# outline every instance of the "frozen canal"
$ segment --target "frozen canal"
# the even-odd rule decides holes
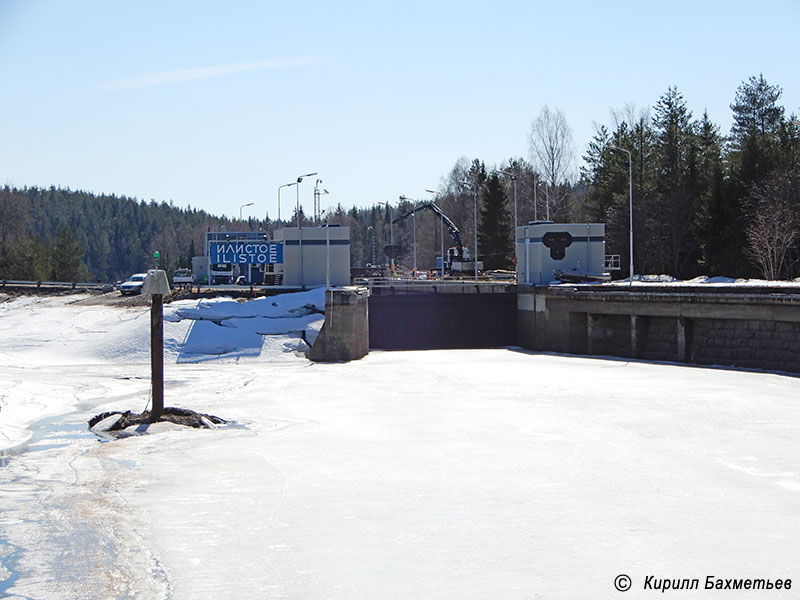
[[[111,409],[143,410],[149,393],[147,351],[125,351],[127,339],[139,340],[149,321],[147,310],[18,301],[0,305],[0,445],[17,445],[28,423],[39,419],[27,451],[8,458],[0,469],[0,598],[217,598],[446,599],[616,598],[615,577],[630,575],[634,599],[660,593],[642,589],[646,578],[699,578],[701,589],[665,597],[726,597],[724,592],[702,590],[705,577],[795,579],[800,587],[800,398],[798,378],[778,375],[537,354],[514,350],[374,352],[362,360],[345,364],[312,364],[293,352],[302,342],[291,334],[268,339],[262,346],[187,360],[186,344],[200,344],[192,329],[208,326],[175,318],[166,329],[172,354],[166,365],[166,403],[219,415],[239,425],[212,431],[164,429],[138,437],[102,443],[84,429],[89,416]],[[777,598],[796,597],[797,589],[758,593]]]

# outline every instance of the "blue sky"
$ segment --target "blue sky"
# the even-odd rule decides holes
[[[741,81],[759,73],[783,88],[782,103],[789,112],[800,113],[800,85],[796,33],[800,18],[800,0],[639,2],[633,1],[494,2],[408,2],[389,4],[358,2],[138,2],[0,0],[0,185],[67,187],[189,205],[220,215],[237,216],[243,203],[245,216],[276,217],[277,187],[315,170],[330,193],[322,203],[366,206],[407,196],[425,198],[424,188],[436,188],[460,156],[483,159],[489,166],[512,157],[527,157],[529,126],[544,104],[563,110],[572,129],[579,158],[597,123],[610,123],[611,109],[653,106],[669,85],[677,85],[697,117],[706,109],[725,134],[731,125],[729,106]],[[301,202],[310,214],[314,177],[301,186]],[[296,193],[283,192],[282,217],[290,214]]]

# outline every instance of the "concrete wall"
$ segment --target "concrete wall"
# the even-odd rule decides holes
[[[652,289],[645,291],[610,291],[591,286],[561,287],[556,288],[520,286],[518,297],[518,344],[529,349],[582,354],[608,355],[624,357],[800,372],[800,295],[744,294],[740,288],[716,292],[680,292]]]
[[[346,287],[327,291],[325,321],[321,330],[313,345],[307,353],[307,357],[313,361],[346,361],[358,359],[369,353],[369,325],[368,292],[367,288]]]
[[[546,287],[518,286],[517,292],[501,287],[485,289],[464,287],[460,293],[441,293],[446,286],[430,286],[427,292],[400,286],[371,295],[363,288],[335,289],[326,301],[326,322],[309,355],[311,360],[351,360],[366,355],[369,348],[394,350],[448,348],[483,348],[516,345],[535,350],[753,368],[800,373],[800,294],[741,293],[741,289],[715,292],[666,292],[653,287],[645,291],[622,290],[592,286]]]
[[[374,349],[401,350],[420,349],[473,348],[503,347],[516,344],[516,294],[512,292],[499,293],[406,293],[371,295],[370,300],[370,347]]]

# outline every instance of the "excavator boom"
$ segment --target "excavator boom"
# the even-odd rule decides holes
[[[421,210],[431,210],[441,218],[445,225],[447,225],[449,234],[456,244],[458,258],[463,257],[463,248],[458,229],[451,219],[447,217],[439,207],[434,202],[429,202],[420,205],[393,220],[392,223],[396,223],[401,221]]]

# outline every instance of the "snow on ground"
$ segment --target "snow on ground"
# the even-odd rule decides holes
[[[211,432],[170,428],[123,440],[102,443],[84,430],[87,418],[108,409],[142,409],[147,401],[149,364],[139,347],[111,350],[137,337],[139,320],[149,322],[148,311],[86,306],[56,300],[25,299],[0,306],[2,404],[0,427],[6,432],[6,414],[28,404],[34,433],[27,452],[11,457],[0,470],[0,592],[12,598],[503,598],[615,598],[614,577],[625,572],[634,580],[630,597],[643,597],[644,577],[703,578],[792,578],[799,581],[800,413],[797,378],[773,374],[532,353],[513,349],[377,353],[344,365],[311,363],[282,345],[300,339],[285,337],[256,351],[216,353],[227,344],[206,342],[213,353],[182,361],[191,331],[204,327],[235,331],[248,318],[256,329],[265,317],[226,305],[212,319],[170,321],[171,356],[166,368],[166,403],[216,414],[237,423]],[[722,593],[700,590],[688,594],[712,598]],[[790,598],[793,591],[772,591],[769,597]]]
[[[599,285],[612,287],[617,286],[623,286],[644,287],[667,284],[671,287],[692,286],[700,285],[711,288],[718,287],[740,287],[745,288],[752,287],[795,288],[800,291],[800,278],[792,280],[767,280],[723,277],[723,276],[710,277],[705,275],[699,276],[689,280],[681,280],[669,275],[634,275],[633,283],[629,278],[603,283]]]
[[[0,374],[0,450],[17,445],[30,436],[27,426],[36,419],[65,412],[91,394],[92,385],[81,386],[84,391],[75,392],[69,383],[65,388],[58,373],[68,366],[84,366],[87,379],[93,371],[101,372],[110,365],[150,364],[150,308],[115,308],[86,304],[87,296],[48,297],[24,296],[0,305],[0,364],[4,367]],[[205,361],[235,361],[248,357],[268,361],[297,361],[316,337],[324,319],[324,287],[308,291],[240,302],[228,298],[177,301],[164,306],[164,350],[166,363],[189,363]],[[35,376],[19,380],[10,373],[21,368],[23,373],[34,372]],[[101,399],[110,393],[105,383],[98,392]],[[41,383],[32,383],[40,376],[44,377]]]

